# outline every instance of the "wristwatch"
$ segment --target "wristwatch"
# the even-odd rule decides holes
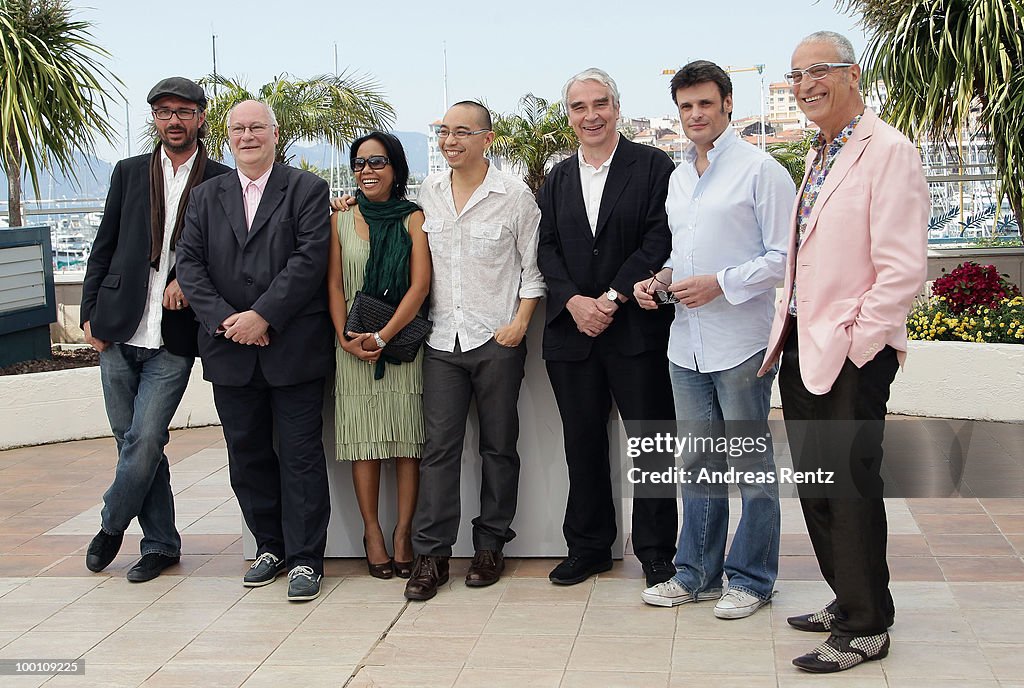
[[[619,297],[618,293],[614,288],[609,288],[605,295],[608,300],[612,302],[617,302]]]
[[[374,332],[373,337],[378,347],[382,349],[386,347],[387,343],[381,336],[379,332]]]

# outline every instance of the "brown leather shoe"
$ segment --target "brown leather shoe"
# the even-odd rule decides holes
[[[412,574],[406,585],[404,594],[406,599],[421,601],[429,600],[437,594],[438,587],[448,582],[449,578],[449,557],[438,556],[417,555],[413,567]]]
[[[499,580],[504,568],[504,560],[503,555],[500,551],[490,550],[477,550],[475,554],[466,577],[466,585],[470,587],[484,587],[494,584]]]

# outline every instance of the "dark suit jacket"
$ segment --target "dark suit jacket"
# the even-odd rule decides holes
[[[251,381],[257,360],[266,379],[273,386],[293,385],[326,376],[332,367],[334,354],[333,331],[329,317],[325,281],[330,239],[330,212],[328,184],[314,174],[275,163],[251,227],[247,232],[241,184],[235,172],[196,187],[192,192],[177,253],[178,280],[200,321],[199,344],[205,379],[223,386],[244,386]],[[215,334],[223,321],[231,314],[253,309],[269,322],[269,346],[240,345]]]
[[[101,222],[90,254],[83,286],[80,322],[90,322],[93,336],[106,341],[121,342],[131,338],[139,326],[144,309],[150,277],[151,217],[149,170],[150,154],[123,159],[114,168]],[[197,323],[191,307],[183,310],[163,310],[161,326],[165,348],[172,353],[184,356],[195,356],[197,352],[196,341]],[[203,180],[208,180],[230,171],[229,167],[208,159]],[[172,264],[168,277],[168,283],[175,278],[175,270]]]
[[[581,187],[578,154],[558,163],[549,173],[537,199],[542,213],[539,232],[538,263],[548,289],[543,355],[546,360],[580,361],[588,357],[595,339],[579,332],[566,304],[574,295],[598,297],[611,288],[630,299],[616,311],[612,324],[599,336],[623,355],[633,355],[657,349],[666,350],[672,310],[642,311],[632,297],[633,285],[663,267],[671,251],[671,238],[665,207],[669,179],[674,167],[669,157],[660,150],[621,138],[611,163],[599,210],[596,235],[590,229]]]

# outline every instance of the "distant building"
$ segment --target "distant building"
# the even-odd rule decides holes
[[[803,130],[809,126],[808,120],[800,110],[795,97],[789,84],[785,82],[776,82],[769,85],[768,107],[766,116],[768,124],[772,125],[775,131]]]
[[[439,146],[439,141],[437,135],[437,131],[441,125],[441,120],[436,120],[428,125],[427,138],[428,160],[428,174],[445,171],[449,168],[444,158]]]

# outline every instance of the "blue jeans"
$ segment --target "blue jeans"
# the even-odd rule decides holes
[[[769,437],[766,453],[745,454],[739,466],[722,454],[699,452],[687,456],[687,466],[693,481],[682,485],[684,522],[679,535],[675,580],[693,594],[721,588],[723,569],[730,585],[763,600],[771,597],[778,570],[780,527],[780,509],[777,483],[738,482],[743,512],[729,552],[725,557],[729,518],[728,484],[694,483],[701,468],[724,472],[729,468],[775,475],[772,445]],[[765,353],[761,351],[731,369],[704,374],[669,363],[677,419],[682,429],[702,437],[723,421],[752,421],[725,428],[727,435],[764,436],[768,434],[767,419],[770,408],[771,387],[775,371],[761,378],[755,376]]]
[[[173,354],[163,349],[146,349],[124,344],[111,344],[100,356],[101,379],[106,410],[118,450],[118,459],[114,479],[103,498],[102,531],[117,536],[125,531],[136,516],[144,533],[140,546],[141,554],[156,553],[178,557],[181,543],[176,527],[168,461],[163,450],[169,440],[169,424],[185,391],[194,359]]]

